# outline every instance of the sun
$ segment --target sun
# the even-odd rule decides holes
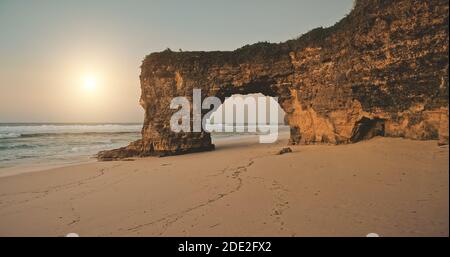
[[[88,75],[83,76],[82,80],[83,84],[82,84],[84,89],[87,91],[93,91],[97,88],[98,82],[98,80],[96,76],[90,74]]]

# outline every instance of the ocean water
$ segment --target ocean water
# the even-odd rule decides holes
[[[80,163],[94,160],[94,155],[100,151],[122,147],[127,145],[131,142],[141,138],[140,132],[143,124],[55,124],[33,123],[26,124],[22,123],[11,124],[0,123],[0,173],[2,168],[6,168],[18,166],[36,166],[40,165],[44,166]],[[228,138],[260,134],[260,132],[233,132],[229,133],[212,133],[212,139],[214,143]],[[285,126],[278,126],[281,132],[289,128]],[[224,125],[229,126],[233,127],[233,125]]]
[[[91,160],[94,155],[101,150],[112,149],[124,146],[131,142],[140,138],[141,124],[44,124],[40,123],[22,124],[6,124],[0,124],[0,168],[12,167],[19,165],[36,165],[41,164],[45,165],[77,163]]]
[[[269,125],[242,125],[222,124],[210,125],[208,124],[206,128],[210,130],[215,129],[219,131],[227,131],[234,130],[234,132],[211,132],[211,136],[213,143],[217,142],[231,138],[242,137],[263,135],[268,134],[270,131],[274,131],[275,127],[278,131],[278,133],[289,133],[290,127],[286,125],[281,124]]]

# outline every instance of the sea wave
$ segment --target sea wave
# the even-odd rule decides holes
[[[72,133],[46,133],[26,134],[21,134],[20,138],[21,137],[24,138],[39,137],[58,136],[86,136],[105,135],[116,135],[135,134],[140,132],[77,132],[79,133],[76,132]]]
[[[62,133],[77,133],[100,132],[133,132],[140,131],[142,127],[142,124],[93,124],[95,125],[87,124],[22,124],[0,124],[0,136],[7,137],[7,136],[11,137],[18,136],[18,134],[24,135],[25,134],[39,134]]]
[[[85,132],[63,133],[40,133],[26,134],[12,133],[4,134],[0,134],[0,139],[4,139],[25,138],[46,137],[53,137],[60,136],[58,137],[75,136],[100,136],[100,135],[104,136],[111,135],[109,136],[118,135],[124,135],[131,134],[129,135],[140,133],[137,131],[135,132]]]
[[[21,134],[19,133],[15,133],[9,132],[11,133],[0,133],[0,139],[11,138],[16,138],[21,137]]]
[[[0,124],[0,139],[29,138],[38,137],[61,136],[74,136],[81,135],[85,136],[106,135],[116,135],[137,133],[141,131],[142,125],[140,124],[65,124],[67,125],[61,124]]]
[[[38,145],[26,144],[19,144],[15,145],[5,145],[7,146],[0,145],[0,150],[6,150],[19,149],[23,149],[36,148],[37,146]]]

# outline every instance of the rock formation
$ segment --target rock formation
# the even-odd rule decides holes
[[[169,50],[148,55],[142,63],[140,79],[142,92],[140,103],[145,110],[145,117],[141,140],[131,143],[128,147],[98,153],[99,160],[108,160],[136,156],[179,154],[214,149],[208,132],[175,133],[170,130],[170,118],[175,111],[169,108],[170,100],[177,95],[192,98],[192,89],[197,88],[202,89],[202,97],[216,96],[223,100],[234,94],[261,93],[265,95],[278,97],[280,106],[285,110],[291,131],[290,144],[330,143],[335,144],[356,142],[379,135],[423,140],[438,139],[440,144],[448,144],[448,106],[449,0],[401,0],[397,1],[383,0],[359,0],[348,15],[332,27],[315,29],[296,39],[277,44],[263,43],[248,45],[234,51],[198,52],[173,52]]]

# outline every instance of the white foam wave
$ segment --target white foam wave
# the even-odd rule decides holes
[[[59,125],[51,124],[27,125],[0,125],[0,138],[9,138],[20,137],[21,135],[34,134],[43,134],[66,133],[104,133],[127,132],[139,132],[143,126],[140,124],[94,124],[96,125],[84,124]]]
[[[21,136],[21,134],[20,133],[6,132],[4,133],[0,133],[0,139],[11,138],[17,138]]]

